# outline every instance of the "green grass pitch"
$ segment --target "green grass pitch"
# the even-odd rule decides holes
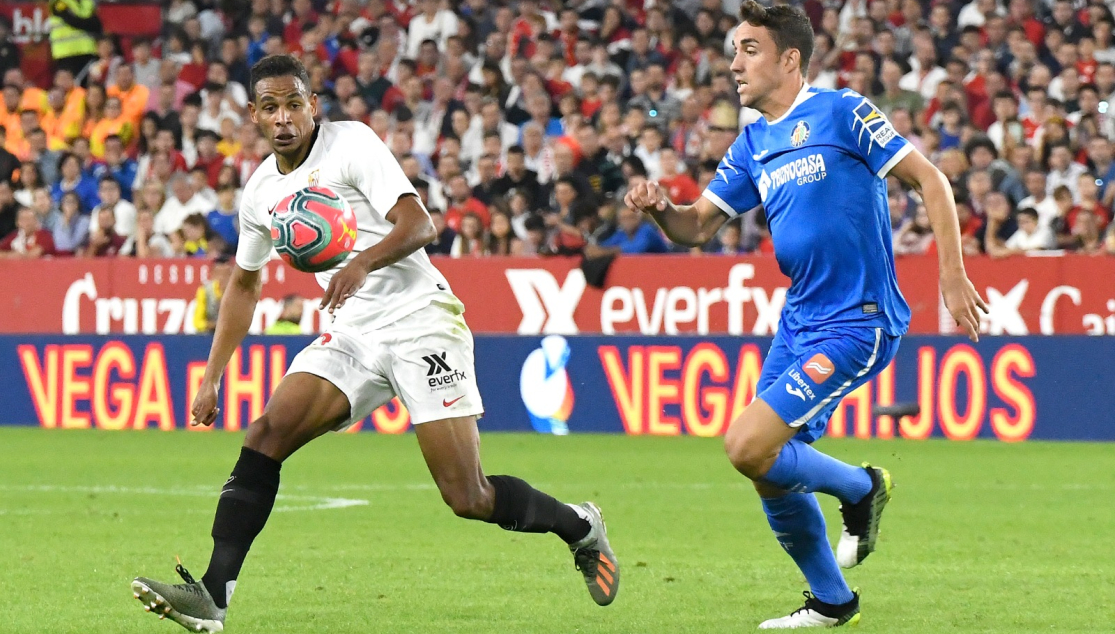
[[[728,467],[718,439],[585,436],[486,435],[482,447],[488,473],[513,473],[566,501],[595,500],[602,506],[624,575],[620,597],[609,609],[593,605],[564,545],[553,536],[515,534],[453,517],[431,484],[413,436],[331,435],[310,445],[286,463],[277,511],[249,555],[226,626],[230,633],[720,633],[753,631],[758,622],[799,607],[804,581],[770,534],[753,490]],[[890,468],[898,484],[876,553],[848,576],[862,591],[863,631],[893,634],[912,632],[1111,632],[1115,615],[1115,448],[1110,445],[1033,443],[1022,444],[823,440],[820,448],[848,461],[869,460]],[[219,433],[71,432],[7,428],[0,431],[0,631],[10,634],[110,632],[174,634],[182,629],[144,613],[127,585],[135,574],[171,579],[176,553],[199,578],[208,561],[210,524],[217,493],[237,456],[240,435]],[[840,531],[835,500],[822,496],[832,538]]]

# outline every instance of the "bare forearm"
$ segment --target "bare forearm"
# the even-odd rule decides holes
[[[219,381],[233,353],[248,332],[260,294],[260,287],[256,285],[250,289],[237,284],[231,284],[222,299],[213,340],[203,381],[215,384]]]
[[[419,229],[400,229],[397,224],[395,229],[388,233],[383,240],[358,254],[353,260],[369,273],[391,265],[406,257],[430,243],[436,237],[433,233],[431,224],[430,231]]]
[[[672,242],[685,246],[700,246],[706,243],[712,236],[704,236],[698,214],[694,205],[684,205],[678,206],[671,202],[667,202],[665,210],[651,209],[649,213],[655,222]]]
[[[962,244],[958,218],[950,184],[944,176],[938,171],[935,178],[929,178],[921,183],[920,192],[923,198],[937,245],[940,271],[941,275],[964,272]]]

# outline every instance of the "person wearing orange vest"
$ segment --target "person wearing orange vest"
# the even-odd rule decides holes
[[[13,84],[4,84],[2,91],[2,98],[0,98],[0,124],[10,131],[17,130],[19,125],[19,118],[21,94],[21,88]]]
[[[41,118],[40,125],[47,134],[48,138],[48,147],[52,150],[58,150],[67,149],[70,141],[80,135],[84,118],[84,108],[83,103],[76,112],[67,102],[64,91],[60,86],[55,86],[48,92],[48,98],[51,108],[49,112]]]
[[[19,88],[21,92],[19,110],[33,110],[41,114],[45,113],[48,109],[46,92],[27,81],[20,68],[13,68],[5,72],[3,79],[4,86],[13,85]]]
[[[119,98],[124,116],[137,126],[142,118],[149,100],[150,92],[147,87],[134,81],[134,70],[130,64],[122,64],[117,67],[115,74],[115,84],[108,87],[106,94],[110,97]]]
[[[95,158],[100,159],[105,156],[105,138],[113,134],[119,137],[126,147],[134,137],[136,126],[122,111],[121,103],[119,97],[110,97],[105,101],[104,112],[104,117],[94,125],[89,135],[90,151]]]
[[[82,121],[84,120],[85,102],[86,90],[80,86],[76,84],[73,74],[68,70],[64,69],[60,69],[55,73],[54,80],[54,86],[60,87],[63,91],[65,96],[65,102],[64,111],[67,117],[75,117]]]

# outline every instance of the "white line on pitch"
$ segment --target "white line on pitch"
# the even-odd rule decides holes
[[[165,489],[150,487],[124,487],[112,485],[90,486],[39,485],[0,485],[0,490],[12,491],[100,494],[156,495],[218,498],[219,493],[211,487],[177,488]],[[278,512],[326,510],[368,505],[369,500],[335,497],[279,494],[275,499],[303,503],[291,506],[279,506],[273,509]],[[9,514],[8,510],[0,509],[0,514]],[[11,511],[12,515],[20,511]]]

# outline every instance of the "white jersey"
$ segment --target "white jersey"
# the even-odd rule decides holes
[[[353,252],[345,262],[315,276],[324,290],[333,276],[351,258],[381,241],[395,227],[385,217],[403,195],[418,195],[388,148],[370,128],[360,122],[329,122],[318,125],[317,136],[304,162],[289,174],[280,174],[274,154],[264,160],[245,186],[239,211],[241,233],[236,256],[237,265],[246,270],[259,270],[270,260],[273,249],[270,231],[271,213],[284,197],[311,185],[329,188],[347,200],[355,213],[358,233]],[[442,274],[433,266],[424,250],[420,249],[395,263],[371,273],[356,294],[334,313],[334,323],[351,327],[360,332],[375,331],[435,302],[464,310]]]

